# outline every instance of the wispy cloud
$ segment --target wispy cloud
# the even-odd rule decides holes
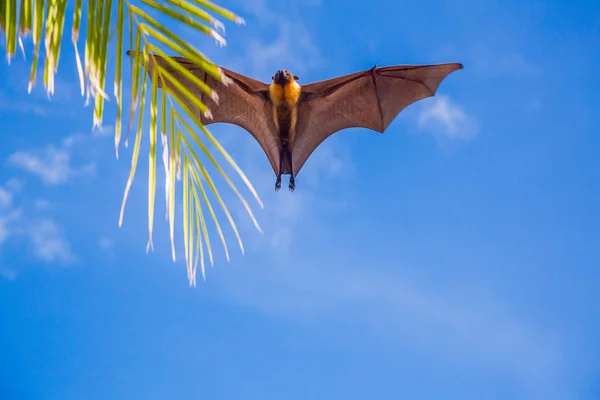
[[[434,97],[422,100],[421,109],[418,118],[418,124],[420,128],[429,132],[439,138],[444,138],[466,140],[472,139],[478,135],[479,126],[475,119],[467,114],[462,107],[454,103],[449,96],[439,94]]]
[[[19,201],[17,195],[20,188],[13,184],[0,186],[0,246],[4,246],[10,239],[27,238],[32,248],[32,253],[34,257],[44,262],[50,263],[71,264],[77,259],[71,250],[70,245],[62,229],[50,216],[39,216],[37,204],[29,208],[27,204]]]
[[[37,258],[45,262],[59,262],[65,264],[70,264],[77,260],[72,252],[69,243],[66,238],[62,229],[52,218],[45,218],[32,221],[23,228],[23,233],[29,237],[33,246],[34,253]]]
[[[25,240],[30,247],[32,256],[44,263],[66,265],[76,263],[78,259],[74,252],[62,226],[49,213],[53,205],[46,199],[32,197],[29,190],[24,190],[24,182],[13,178],[0,185],[0,245],[9,246],[13,239]],[[82,134],[78,133],[67,137],[58,144],[16,152],[9,156],[5,163],[25,170],[39,178],[45,185],[56,186],[68,183],[72,178],[94,175],[96,166],[87,155],[93,146],[88,146],[92,140],[106,136],[106,134]],[[81,156],[83,151],[85,162],[77,164],[75,156]],[[104,133],[111,130],[110,126],[105,128]]]
[[[49,145],[42,149],[36,149],[28,151],[18,151],[9,156],[8,161],[9,164],[25,170],[39,177],[44,184],[53,186],[67,183],[71,178],[94,174],[96,167],[94,163],[89,163],[78,166],[74,166],[72,160],[72,145],[77,136],[73,136],[65,139],[60,147]]]

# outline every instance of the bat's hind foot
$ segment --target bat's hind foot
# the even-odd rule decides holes
[[[295,189],[295,179],[293,176],[290,178],[289,185],[289,189],[292,193]]]
[[[277,177],[275,185],[275,191],[279,191],[281,187],[281,177]]]

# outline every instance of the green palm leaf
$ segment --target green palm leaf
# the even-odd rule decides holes
[[[137,125],[129,175],[126,185],[119,220],[122,226],[127,198],[136,173],[142,137],[144,117],[149,115],[148,200],[148,250],[153,248],[154,207],[155,203],[157,148],[158,134],[163,148],[162,164],[165,170],[165,201],[172,255],[175,262],[175,216],[176,186],[182,168],[183,233],[186,264],[190,285],[195,285],[196,268],[199,262],[205,278],[204,259],[205,249],[212,266],[213,257],[208,226],[203,208],[208,211],[223,245],[227,261],[229,253],[224,233],[210,198],[217,201],[234,234],[243,253],[244,247],[237,227],[214,179],[206,167],[212,165],[239,199],[258,231],[262,231],[248,203],[215,157],[220,154],[234,170],[262,208],[262,203],[256,191],[241,169],[187,105],[191,103],[210,116],[210,109],[193,94],[194,90],[202,91],[218,102],[218,97],[207,84],[198,79],[176,63],[166,52],[185,57],[199,66],[216,79],[228,83],[220,68],[197,49],[177,36],[169,26],[180,25],[213,38],[220,45],[226,44],[222,34],[225,25],[218,18],[224,18],[242,25],[243,19],[228,10],[206,0],[88,0],[5,0],[0,2],[0,28],[6,39],[6,54],[9,62],[16,52],[17,43],[23,48],[22,40],[31,32],[33,53],[28,91],[32,90],[36,82],[40,49],[43,43],[43,83],[49,96],[55,92],[54,79],[59,63],[67,5],[68,1],[74,4],[71,40],[74,47],[81,93],[88,103],[94,100],[93,127],[101,127],[109,91],[105,87],[108,76],[108,59],[114,45],[115,59],[113,90],[117,111],[115,125],[115,152],[118,159],[123,129],[123,69],[125,21],[129,20],[129,54],[131,58],[131,101],[125,139],[125,146],[134,121]],[[179,83],[170,71],[164,68],[149,68],[149,63],[155,66],[154,54],[166,60],[171,69],[186,77],[193,88]],[[79,45],[82,22],[86,23],[82,66]],[[160,21],[147,14],[141,7],[146,7],[160,14]],[[218,151],[213,155],[203,141],[203,135]],[[205,156],[209,162],[206,166],[200,156]]]

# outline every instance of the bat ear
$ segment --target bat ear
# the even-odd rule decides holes
[[[298,76],[294,76],[295,81],[296,80],[299,80],[299,77]]]

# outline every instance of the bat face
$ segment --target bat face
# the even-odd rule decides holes
[[[283,70],[278,70],[272,78],[275,84],[283,86],[289,83],[293,80],[298,80],[299,78],[298,77],[293,75],[289,70],[285,69]]]

